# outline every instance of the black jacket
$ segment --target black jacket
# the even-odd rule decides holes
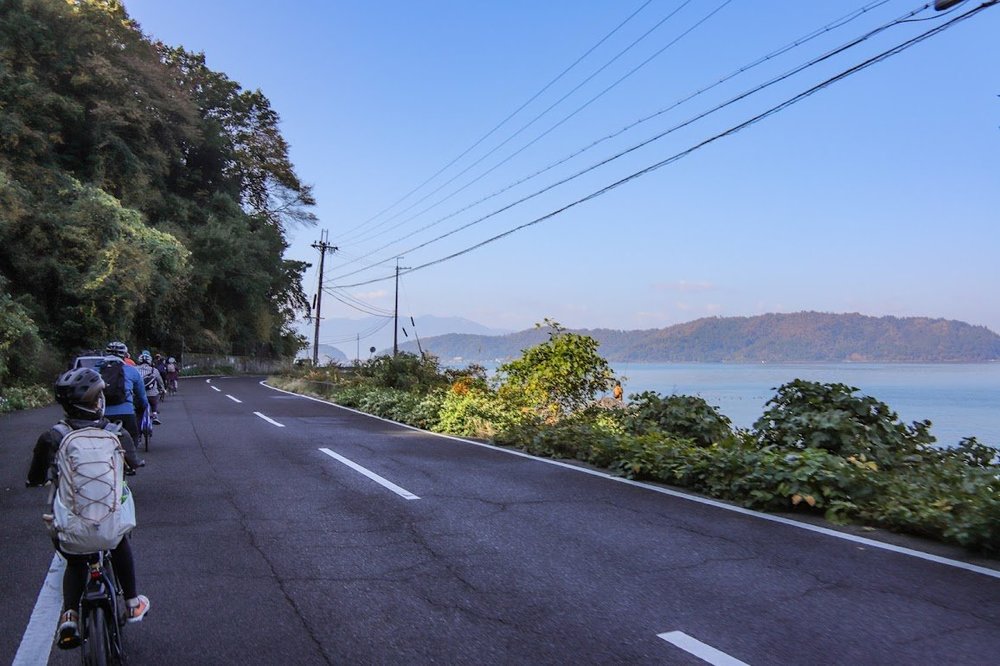
[[[35,445],[27,479],[27,485],[43,485],[48,479],[48,471],[54,464],[56,454],[62,439],[56,431],[49,429],[39,437]],[[125,454],[125,464],[133,470],[140,466],[134,443],[128,432],[122,429],[118,436]],[[74,430],[86,427],[94,427],[103,428],[110,422],[105,418],[96,421],[75,419],[65,419],[61,421]]]

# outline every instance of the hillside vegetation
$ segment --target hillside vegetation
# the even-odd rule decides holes
[[[111,338],[176,353],[181,349],[276,356],[294,354],[300,340],[289,327],[295,309],[306,306],[300,283],[306,263],[283,260],[287,225],[311,222],[312,195],[293,170],[275,111],[260,90],[246,90],[226,76],[207,67],[204,55],[165,45],[145,35],[117,0],[3,0],[0,4],[0,385],[32,378],[51,382],[51,366],[83,347],[102,347]]]
[[[982,362],[1000,359],[1000,336],[986,328],[952,320],[921,318],[874,317],[855,314],[802,312],[790,314],[768,314],[754,317],[704,318],[662,329],[627,331],[604,329],[577,330],[599,341],[601,355],[613,362],[720,362],[743,363],[774,362]],[[422,347],[445,360],[484,361],[516,358],[521,350],[544,341],[544,331],[532,329],[502,336],[448,335],[422,339]],[[411,352],[417,351],[415,345],[407,344],[402,347]]]

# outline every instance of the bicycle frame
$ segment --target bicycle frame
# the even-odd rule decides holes
[[[149,451],[149,441],[153,432],[153,426],[151,412],[151,407],[144,410],[142,418],[139,426],[139,430],[144,442],[145,450]],[[135,442],[137,449],[140,442]]]
[[[88,579],[81,601],[79,613],[82,644],[81,649],[84,664],[98,666],[125,662],[125,656],[122,630],[125,624],[124,603],[121,589],[114,571],[110,552],[99,552],[89,566]],[[89,635],[93,626],[103,628],[104,635]],[[100,618],[92,618],[92,614],[100,614]]]

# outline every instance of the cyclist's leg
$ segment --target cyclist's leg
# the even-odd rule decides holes
[[[139,442],[139,433],[138,422],[135,414],[123,414],[121,415],[108,415],[107,417],[110,421],[121,424],[124,429],[130,434],[134,442]]]
[[[58,647],[65,649],[76,648],[80,644],[79,621],[78,612],[81,598],[85,588],[89,560],[88,556],[66,554],[59,551],[67,561],[62,582],[63,610],[60,616],[56,639]]]
[[[137,596],[136,578],[133,554],[130,545],[130,538],[127,536],[122,538],[119,544],[112,552],[112,556],[114,565],[114,569],[120,584],[127,599],[133,598]]]
[[[160,422],[158,415],[159,401],[159,394],[155,395],[147,395],[150,406],[151,415],[153,424],[159,424]]]
[[[134,561],[129,539],[126,535],[112,552],[115,569],[125,597],[129,622],[141,621],[148,610],[150,605],[149,599],[143,595],[138,595],[137,588]]]

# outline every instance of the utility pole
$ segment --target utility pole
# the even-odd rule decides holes
[[[398,356],[398,299],[399,291],[398,287],[399,277],[399,257],[396,258],[395,281],[395,296],[394,319],[393,344],[393,357]]]
[[[333,246],[328,243],[328,230],[321,231],[321,239],[310,246],[320,251],[321,257],[318,275],[318,285],[316,297],[315,316],[314,342],[313,349],[313,363],[314,367],[318,365],[318,352],[319,336],[321,316],[321,303],[323,288],[324,262],[326,251],[338,251],[337,247]]]
[[[399,265],[399,257],[396,258],[395,283],[395,296],[394,319],[393,346],[393,355],[394,357],[398,355],[398,311],[399,289],[399,273],[401,268]],[[404,270],[408,267],[402,267]]]

